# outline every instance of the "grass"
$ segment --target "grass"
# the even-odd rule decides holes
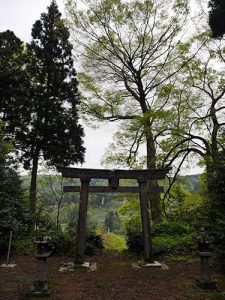
[[[124,237],[117,235],[113,233],[108,233],[110,234],[104,234],[102,235],[104,248],[107,251],[111,251],[124,252],[122,251],[127,250],[126,242]]]

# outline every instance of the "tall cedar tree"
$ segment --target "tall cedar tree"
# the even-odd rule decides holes
[[[210,10],[209,15],[209,24],[211,28],[212,32],[212,37],[215,38],[222,38],[225,33],[225,0],[210,0],[209,3]]]
[[[30,212],[32,228],[35,222],[36,206],[36,193],[38,162],[41,157],[51,165],[61,164],[66,166],[71,163],[84,162],[84,150],[82,137],[84,136],[83,128],[78,122],[77,109],[77,105],[79,101],[78,84],[72,58],[72,47],[69,41],[69,32],[62,19],[55,0],[50,5],[47,9],[47,13],[42,13],[40,20],[36,21],[32,29],[32,40],[30,45],[27,45],[30,62],[28,66],[28,70],[30,75],[30,96],[32,109],[30,123],[24,130],[17,134],[17,138],[20,142],[20,148],[23,154],[21,158],[25,168],[31,170],[30,201]]]

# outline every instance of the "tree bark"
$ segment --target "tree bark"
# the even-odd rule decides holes
[[[151,218],[154,223],[158,223],[161,222],[162,218],[162,210],[160,197],[160,193],[155,190],[154,187],[158,186],[158,182],[156,181],[149,180],[147,183],[149,204],[151,212]],[[146,149],[147,165],[147,169],[155,169],[156,167],[156,149],[153,135],[152,130],[152,125],[150,119],[146,121],[144,121],[144,132],[146,139]],[[144,92],[142,83],[141,78],[138,77],[140,98],[140,103],[143,115],[143,116],[148,112],[151,110],[147,107],[146,101],[146,97]]]
[[[36,196],[37,192],[37,178],[38,166],[39,154],[39,150],[36,149],[36,150],[33,156],[32,167],[31,175],[30,192],[29,196],[30,212],[30,231],[32,231],[35,229],[36,221],[36,204],[37,200]]]
[[[154,223],[158,223],[161,222],[162,218],[162,210],[160,196],[159,192],[156,191],[155,187],[158,186],[158,182],[155,180],[149,180],[148,183],[148,197],[150,206],[151,214],[151,218]],[[156,167],[156,151],[153,136],[150,125],[149,126],[146,131],[146,140],[147,164],[147,168],[150,169],[155,169]]]

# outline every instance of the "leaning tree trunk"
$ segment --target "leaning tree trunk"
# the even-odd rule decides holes
[[[31,174],[30,191],[29,197],[30,211],[30,231],[32,231],[35,229],[36,221],[36,204],[37,200],[36,196],[37,192],[37,178],[38,166],[39,152],[37,149],[33,157]]]
[[[149,200],[152,220],[155,224],[161,222],[162,218],[162,212],[160,196],[159,192],[154,188],[158,186],[158,182],[155,180],[149,180],[148,183]],[[147,157],[147,168],[150,169],[155,169],[156,167],[156,151],[153,136],[150,125],[149,126],[146,131],[146,137]]]

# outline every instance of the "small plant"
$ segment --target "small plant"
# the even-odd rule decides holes
[[[157,224],[154,224],[152,227],[152,234],[153,236],[172,235],[176,235],[174,236],[180,235],[178,236],[190,233],[192,231],[193,231],[190,227],[190,226],[180,221],[173,221],[171,222],[165,222]]]
[[[103,241],[100,235],[99,235],[94,232],[90,232],[87,236],[86,238],[85,249],[85,254],[88,255],[95,255],[101,253],[102,249],[104,248],[103,243]]]
[[[35,253],[36,249],[36,247],[33,242],[32,237],[26,237],[26,238],[18,240],[16,240],[12,241],[12,251],[14,254],[21,255],[30,255]]]
[[[113,233],[108,233],[110,234],[104,234],[103,237],[103,244],[106,251],[116,251],[121,252],[127,249],[126,244],[126,242],[124,238],[120,236]]]
[[[54,253],[58,255],[71,255],[75,254],[76,241],[76,237],[74,234],[70,234],[67,232],[59,230],[57,230],[49,232],[49,236],[51,236],[52,240],[52,242],[55,246]]]

